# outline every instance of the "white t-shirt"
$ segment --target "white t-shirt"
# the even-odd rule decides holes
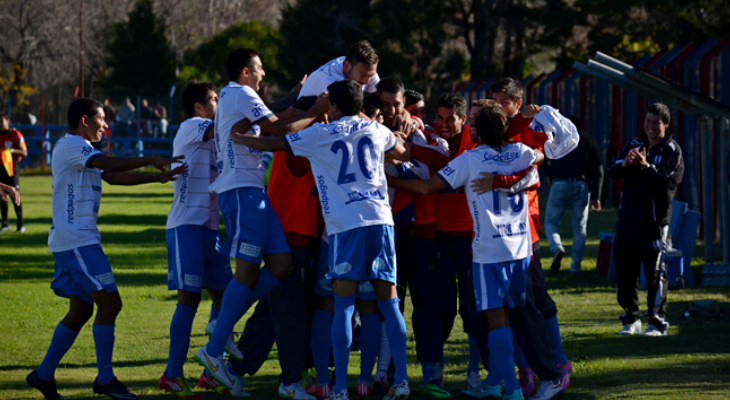
[[[305,82],[300,91],[298,98],[306,96],[317,96],[326,91],[329,85],[337,81],[346,79],[343,73],[343,69],[345,57],[343,56],[332,60],[318,68],[318,69],[311,73]],[[377,72],[363,88],[366,93],[375,93],[380,79]]]
[[[260,127],[255,124],[274,115],[266,106],[256,92],[250,87],[233,82],[229,82],[229,84],[221,90],[215,118],[215,141],[217,152],[217,160],[218,176],[209,188],[211,192],[220,193],[242,187],[255,187],[264,188],[265,167],[262,161],[262,152],[233,142],[230,136],[230,130],[234,124],[244,118],[248,118],[254,125],[247,134],[259,136],[261,131]]]
[[[219,208],[216,194],[209,191],[208,187],[217,175],[215,141],[206,139],[206,132],[214,122],[210,119],[198,117],[194,117],[184,121],[179,128],[173,142],[173,156],[185,155],[183,162],[189,168],[187,173],[178,176],[177,180],[172,181],[174,197],[168,217],[166,228],[170,229],[183,225],[192,225],[203,226],[213,230],[219,230]]]
[[[329,124],[316,124],[299,132],[284,136],[293,155],[305,157],[309,159],[317,188],[327,230],[330,235],[361,227],[376,225],[394,225],[388,197],[386,180],[383,165],[385,152],[392,150],[397,145],[397,140],[391,131],[384,126],[355,116],[347,116]]]
[[[90,160],[104,154],[92,147],[91,143],[80,136],[68,133],[57,141],[53,150],[52,161],[53,178],[52,183],[52,225],[49,232],[48,245],[51,252],[62,252],[89,245],[100,244],[101,236],[97,226],[97,220],[101,196],[101,170],[89,166]]]
[[[470,181],[480,177],[480,172],[487,172],[499,175],[511,175],[527,168],[537,159],[537,154],[527,146],[521,143],[507,143],[502,146],[501,153],[485,145],[466,151],[454,159],[445,167],[438,172],[439,177],[453,189],[464,187],[472,219],[475,236],[472,243],[473,255],[473,263],[493,263],[518,260],[531,256],[531,240],[529,224],[529,209],[525,192],[510,194],[494,191],[477,196],[470,188]]]

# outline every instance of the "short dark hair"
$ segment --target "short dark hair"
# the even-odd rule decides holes
[[[459,116],[466,116],[466,100],[460,95],[454,92],[448,92],[441,95],[438,101],[438,107],[444,108],[451,109]]]
[[[388,93],[397,94],[399,93],[404,94],[405,92],[405,87],[402,81],[395,77],[386,77],[378,82],[377,87],[377,94],[379,95],[384,92]]]
[[[365,40],[363,40],[356,43],[349,48],[345,56],[345,60],[347,61],[352,65],[359,63],[367,65],[374,65],[379,62],[379,58],[375,50],[369,42]]]
[[[67,112],[68,128],[71,129],[76,129],[78,126],[82,116],[93,117],[99,114],[99,110],[103,110],[103,104],[96,100],[84,98],[80,98],[73,101],[70,105]]]
[[[369,117],[373,115],[376,110],[382,110],[382,104],[378,95],[374,94],[367,94],[364,96],[362,110],[364,114],[365,114]]]
[[[482,143],[501,151],[501,145],[507,140],[508,120],[506,113],[500,105],[496,104],[492,104],[479,110],[475,118],[475,127]]]
[[[342,113],[347,116],[360,114],[363,104],[363,96],[362,87],[356,82],[352,80],[341,80],[330,84],[327,88],[330,103],[335,104]]]
[[[420,101],[425,101],[425,98],[423,94],[415,90],[411,89],[406,89],[404,93],[405,101],[405,106],[409,106],[410,105],[415,104]]]
[[[671,118],[671,112],[668,106],[663,103],[658,102],[650,105],[647,109],[646,114],[652,114],[658,116],[665,125],[669,125]]]
[[[523,99],[523,87],[520,81],[513,78],[503,78],[498,80],[491,85],[490,88],[491,93],[506,93],[512,100],[516,102]]]
[[[226,71],[230,81],[237,81],[241,74],[243,68],[247,67],[252,69],[252,60],[260,54],[256,51],[248,48],[242,48],[231,51],[228,55],[226,63]]]
[[[195,103],[205,104],[207,101],[208,92],[211,91],[216,92],[216,87],[211,81],[203,81],[191,80],[185,87],[182,92],[183,107],[186,113],[191,118],[195,112]]]

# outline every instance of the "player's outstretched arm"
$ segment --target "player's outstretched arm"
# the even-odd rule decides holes
[[[437,173],[427,180],[417,179],[401,179],[387,176],[388,185],[396,189],[402,190],[413,194],[424,195],[439,191],[448,188],[447,184],[440,178]]]
[[[317,99],[314,105],[304,113],[290,120],[282,120],[275,116],[269,118],[258,122],[258,124],[264,133],[269,135],[280,136],[299,131],[307,127],[317,120],[319,117],[329,109],[329,99],[327,93],[323,92]]]
[[[255,149],[263,151],[281,151],[286,150],[286,140],[282,137],[274,137],[266,136],[266,137],[246,135],[240,132],[246,132],[249,130],[244,130],[238,129],[248,125],[250,130],[250,122],[247,120],[241,120],[232,127],[230,134],[231,140],[236,143]]]
[[[9,196],[13,201],[15,205],[19,206],[21,201],[20,200],[20,195],[18,191],[14,187],[10,186],[0,183],[0,199],[6,202]]]
[[[125,172],[107,172],[102,175],[102,178],[108,183],[114,185],[127,185],[127,186],[158,182],[159,183],[165,183],[177,179],[177,175],[183,174],[188,171],[188,165],[181,165],[171,170],[157,174],[140,174]]]
[[[92,159],[90,166],[96,168],[103,170],[106,172],[121,172],[152,165],[160,171],[166,171],[166,167],[174,163],[179,163],[185,157],[182,155],[171,157],[148,156],[142,157],[113,157],[102,155]]]

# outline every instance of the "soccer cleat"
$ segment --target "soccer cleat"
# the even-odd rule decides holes
[[[357,391],[358,395],[364,396],[368,396],[371,394],[372,390],[371,386],[367,383],[359,383],[357,387]]]
[[[195,356],[196,360],[208,371],[214,379],[227,388],[232,388],[235,382],[235,378],[228,367],[222,354],[217,357],[210,356],[207,352],[207,347],[205,346],[198,350]]]
[[[478,399],[492,399],[496,400],[501,399],[502,395],[502,389],[500,385],[489,385],[483,382],[476,387],[472,389],[463,390],[462,394],[468,397]]]
[[[641,332],[642,327],[641,320],[637,320],[632,323],[624,325],[622,330],[618,332],[619,335],[623,335],[625,336],[637,334]]]
[[[235,380],[234,384],[230,391],[230,395],[234,397],[249,397],[252,395],[244,390],[244,386],[245,380],[241,377],[236,377]]]
[[[176,379],[170,379],[163,373],[160,379],[158,384],[158,388],[173,393],[177,397],[181,399],[201,399],[200,396],[192,392],[188,385],[186,380],[183,376]]]
[[[213,390],[221,394],[226,394],[226,395],[230,394],[229,390],[218,382],[211,376],[207,375],[203,372],[199,379],[198,387],[208,390]]]
[[[410,389],[408,381],[406,380],[392,386],[389,391],[387,395],[382,400],[407,400],[410,396]]]
[[[428,384],[422,384],[419,389],[419,393],[432,397],[440,399],[447,399],[451,397],[451,394],[439,385],[434,383]]]
[[[649,324],[649,326],[646,331],[642,334],[642,336],[647,337],[658,337],[667,336],[667,332],[666,330],[662,332],[660,329],[655,326],[651,324]]]
[[[330,393],[330,388],[328,384],[322,385],[324,386],[319,386],[315,383],[313,384],[308,386],[306,390],[310,394],[318,398],[325,398],[329,397]]]
[[[131,393],[116,377],[111,382],[104,384],[100,384],[96,378],[94,381],[92,387],[94,393],[108,396],[112,399],[117,400],[139,400],[139,397],[135,394]]]
[[[45,400],[65,400],[64,397],[59,394],[58,395],[55,379],[47,380],[41,380],[37,375],[37,370],[33,370],[32,372],[27,375],[26,380],[27,385],[34,388],[39,390],[44,396]]]
[[[234,332],[231,332],[227,338],[224,346],[224,350],[231,355],[234,359],[242,360],[244,356],[238,348],[237,344],[234,337]],[[206,336],[212,336],[215,329],[216,321],[218,320],[213,320],[206,326],[205,331]]]
[[[316,398],[307,392],[304,388],[299,382],[294,383],[286,385],[288,384],[281,383],[279,387],[278,393],[280,398],[300,400],[316,400]]]
[[[572,363],[569,361],[567,361],[567,364],[557,364],[557,366],[561,371],[560,381],[562,386],[564,390],[568,389],[570,385],[570,376],[572,372]]]
[[[333,395],[329,397],[329,400],[349,400],[349,396],[346,390],[344,390],[340,392]]]
[[[551,274],[556,274],[560,271],[561,267],[561,262],[564,256],[565,256],[565,252],[564,250],[560,250],[556,253],[555,253],[551,264],[550,269]]]
[[[384,396],[388,393],[389,389],[389,386],[387,381],[387,377],[383,377],[383,379],[382,380],[378,379],[375,380],[372,387],[372,394],[379,396]]]
[[[521,390],[514,390],[511,394],[502,396],[501,400],[524,400],[524,398],[523,394]]]
[[[542,382],[535,396],[531,400],[548,400],[561,393],[565,390],[561,382],[562,381],[558,379],[553,382],[547,381]]]
[[[26,233],[26,227],[23,225],[17,228],[17,232],[23,234],[21,233]]]
[[[519,369],[518,371],[519,381],[520,387],[523,394],[526,397],[532,396],[536,391],[535,378],[535,374],[532,369],[528,367],[528,368]]]

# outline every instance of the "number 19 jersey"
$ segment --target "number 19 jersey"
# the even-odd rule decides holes
[[[385,152],[392,150],[398,141],[390,130],[374,121],[368,121],[357,116],[347,116],[329,124],[317,124],[298,132],[285,136],[287,145],[294,155],[308,158],[312,169],[328,233],[332,235],[356,228],[375,225],[393,225],[392,214],[388,199],[387,186],[383,165]]]
[[[472,243],[473,263],[495,263],[522,259],[531,256],[531,247],[528,206],[525,192],[510,194],[503,192],[493,191],[480,195],[474,193],[470,186],[470,181],[479,178],[481,172],[488,172],[497,175],[511,175],[528,167],[536,160],[537,155],[532,149],[520,143],[505,143],[499,151],[485,145],[466,151],[454,159],[445,167],[438,172],[440,178],[453,189],[464,187],[470,212],[473,220],[474,238]]]

